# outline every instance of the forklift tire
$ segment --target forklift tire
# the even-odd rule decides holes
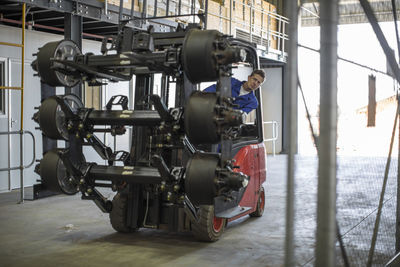
[[[199,221],[192,223],[192,233],[196,239],[202,241],[213,242],[218,240],[222,234],[225,228],[226,223],[226,219],[222,218],[218,218],[214,216],[214,205],[201,205],[199,213]]]
[[[137,228],[132,228],[128,226],[127,225],[127,200],[128,200],[126,196],[122,196],[120,195],[122,194],[118,193],[114,196],[112,203],[112,208],[109,216],[112,227],[118,232],[124,233],[128,233],[133,232],[137,230]]]
[[[265,187],[261,186],[259,196],[257,203],[257,207],[255,211],[254,212],[249,214],[250,217],[261,217],[263,214],[265,206],[265,197],[264,188]]]
[[[42,183],[46,189],[50,191],[59,193],[63,193],[67,195],[72,195],[76,194],[79,190],[74,178],[70,175],[58,153],[58,149],[54,149],[45,153],[39,167],[41,179]]]

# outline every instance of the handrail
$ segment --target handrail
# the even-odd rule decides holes
[[[236,28],[249,33],[249,41],[262,45],[266,42],[266,47],[267,51],[270,51],[271,45],[271,38],[273,37],[277,39],[276,43],[277,47],[273,48],[283,57],[285,52],[285,46],[284,48],[285,41],[289,39],[288,34],[285,33],[286,24],[289,24],[289,19],[283,16],[256,6],[249,4],[243,3],[236,1],[236,3],[239,7],[241,5],[244,10],[248,9],[250,13],[250,18],[252,17],[252,13],[254,12],[261,16],[262,20],[261,25],[256,25],[249,20],[238,20],[232,13],[232,8],[230,9],[230,13],[225,15],[215,13],[207,9],[207,15],[218,18],[221,20],[227,21],[231,24],[234,23],[237,25]],[[275,19],[277,22],[276,29],[274,30],[271,23],[271,19]],[[267,20],[267,25],[263,25],[263,20]],[[230,30],[229,34],[231,34],[232,29],[230,25]]]
[[[5,132],[0,132],[0,135],[5,135],[18,134],[25,135],[23,134],[28,134],[32,137],[33,145],[33,152],[32,161],[27,165],[23,165],[21,164],[20,166],[5,168],[0,168],[0,172],[3,171],[8,171],[20,169],[24,169],[28,168],[33,165],[36,160],[36,151],[35,138],[32,132],[28,131],[9,131]],[[23,151],[20,152],[23,153]],[[22,147],[21,145],[20,147]]]
[[[276,141],[278,137],[278,122],[276,121],[267,121],[263,122],[263,125],[268,124],[272,124],[272,134],[273,132],[272,138],[265,139],[262,141],[267,142],[272,141],[273,143],[273,156],[275,156],[275,151]]]

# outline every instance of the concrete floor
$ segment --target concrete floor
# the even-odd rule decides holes
[[[59,195],[33,201],[27,201],[23,204],[16,204],[19,196],[18,192],[0,194],[0,266],[190,266],[282,266],[284,259],[286,180],[286,157],[279,155],[275,157],[268,157],[268,167],[266,188],[266,204],[264,216],[260,218],[251,218],[247,216],[229,224],[221,239],[213,243],[196,242],[190,233],[170,233],[160,230],[142,229],[135,233],[129,234],[116,233],[110,225],[108,215],[101,212],[92,201],[82,201],[79,195],[73,196]],[[316,157],[297,158],[296,185],[295,249],[297,266],[313,266],[313,256],[315,244],[316,210]],[[345,193],[338,193],[338,218],[342,233],[346,233],[345,238],[347,248],[352,249],[350,255],[352,266],[364,266],[357,257],[358,252],[363,261],[370,244],[359,236],[370,236],[370,232],[365,233],[352,231],[359,222],[357,218],[365,207],[357,208],[361,205],[349,205],[354,202],[354,190],[349,190],[349,183],[345,184],[338,182],[338,189]],[[354,160],[343,160],[338,172],[342,176],[360,175],[360,170],[354,169]],[[384,247],[377,252],[385,255],[380,262],[375,262],[375,266],[381,266],[393,255],[393,251]],[[372,163],[366,161],[358,166],[363,169]],[[371,207],[378,206],[373,196]],[[380,175],[381,167],[372,170]],[[342,265],[338,251],[338,266]],[[356,196],[363,203],[369,202]],[[388,235],[394,236],[389,227]],[[359,189],[360,184],[352,182]],[[390,249],[395,244],[389,244]]]

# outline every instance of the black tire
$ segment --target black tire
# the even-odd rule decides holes
[[[76,180],[70,175],[65,166],[58,153],[56,148],[47,152],[46,153],[41,161],[40,166],[40,174],[42,183],[48,190],[59,193],[63,193],[69,195],[74,195],[79,191]]]
[[[34,62],[37,70],[42,81],[47,84],[54,87],[59,86],[73,87],[80,82],[80,79],[70,75],[57,71],[54,67],[59,67],[63,64],[54,62],[50,59],[65,60],[81,54],[81,51],[76,43],[70,40],[60,40],[62,41],[50,42],[41,47],[37,55],[37,60]],[[70,71],[74,71],[76,70],[66,67]]]
[[[77,113],[79,108],[84,106],[81,100],[77,96],[72,94],[62,96],[50,97],[44,100],[41,105],[39,109],[39,124],[41,129],[46,136],[52,139],[60,140],[64,140],[68,141],[69,137],[68,129],[66,123],[66,115],[63,110],[56,98],[63,100],[68,107],[73,113]]]
[[[134,228],[127,226],[127,200],[128,202],[127,196],[123,196],[119,193],[117,193],[114,197],[112,203],[112,208],[109,216],[110,218],[110,222],[112,226],[116,231],[124,233],[128,233],[133,232],[137,230],[137,228]]]
[[[252,213],[249,214],[250,217],[261,217],[263,215],[265,206],[265,194],[263,186],[261,186],[259,194],[259,198],[258,198],[256,210]]]
[[[200,217],[198,223],[192,223],[192,233],[196,239],[202,241],[213,242],[218,240],[222,234],[225,228],[226,223],[226,219],[220,218],[215,217],[214,212],[214,206],[210,205],[200,206],[199,217]]]
[[[46,136],[52,139],[59,140],[68,140],[68,132],[67,127],[65,123],[65,115],[61,108],[56,99],[52,98],[46,98],[42,103],[39,109],[39,123],[40,127],[44,134]]]

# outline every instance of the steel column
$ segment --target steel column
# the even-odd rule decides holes
[[[77,44],[80,49],[82,49],[82,36],[83,26],[82,20],[84,19],[80,16],[77,16],[69,13],[65,13],[64,22],[64,29],[65,27],[64,35],[65,39],[68,39],[73,41]],[[81,83],[77,83],[79,84],[75,86],[70,88],[68,87],[65,88],[65,92],[66,94],[70,94],[71,93],[76,95],[80,98],[82,98],[82,87]]]
[[[49,138],[44,135],[42,135],[42,141],[43,155],[48,151],[53,150],[51,149],[57,148],[57,140],[54,140]],[[45,100],[47,98],[56,94],[56,92],[55,87],[52,87],[42,82],[41,83],[41,101]]]
[[[288,63],[284,65],[283,78],[283,109],[282,114],[283,118],[282,125],[282,149],[281,153],[286,154],[290,154],[290,144],[293,144],[294,153],[297,153],[298,149],[297,133],[298,125],[297,113],[298,107],[297,101],[298,95],[297,89],[293,90],[289,88],[297,88],[297,62],[298,19],[299,11],[293,11],[292,9],[298,9],[297,1],[293,1],[297,3],[291,3],[292,1],[285,1],[285,13],[290,22],[288,28],[288,34],[290,37],[287,48],[288,56]],[[267,21],[267,43],[271,38],[271,20],[270,17]],[[283,51],[285,40],[282,39],[282,54]],[[296,112],[292,114],[292,116],[290,112]],[[280,43],[278,40],[278,46]],[[296,73],[292,73],[294,70]],[[294,133],[295,137],[292,136]],[[293,101],[291,100],[293,96]]]
[[[82,44],[83,18],[69,13],[65,14],[64,22],[65,28],[64,37],[75,42],[82,51]],[[83,155],[82,153],[81,140],[74,136],[70,135],[69,141],[66,143],[66,147],[69,148],[70,154],[72,158],[76,160],[75,163],[81,159]],[[82,84],[78,83],[75,87],[65,87],[65,94],[73,94],[82,99]]]
[[[230,4],[229,9],[230,7],[229,14],[230,14],[229,19],[229,35],[232,35],[232,25],[233,9],[233,0],[230,0]]]
[[[319,164],[318,169],[318,189],[317,222],[316,247],[315,253],[316,259],[315,266],[335,266],[336,221],[336,149],[337,127],[337,37],[338,11],[338,1],[320,0],[320,7],[321,12],[320,21],[320,39],[321,52],[320,61],[320,133],[318,145]]]
[[[396,250],[396,254],[400,252],[400,124],[399,122],[398,143],[398,153],[397,184],[397,194],[396,215],[396,230],[395,234],[396,238],[395,246]],[[395,28],[398,53],[400,56],[400,40],[398,26],[397,22],[396,1],[392,0],[393,13]],[[399,94],[399,85],[398,83],[396,84],[397,94]],[[399,101],[399,97],[397,97],[397,101]],[[399,261],[398,264],[400,264]]]
[[[297,48],[298,30],[298,1],[285,1],[285,7],[289,16],[290,23],[289,26],[289,36],[291,37],[288,44],[288,61],[286,66],[287,76],[287,81],[284,85],[284,105],[286,124],[286,137],[288,152],[287,179],[286,219],[285,259],[285,267],[295,266],[294,255],[294,171],[295,167],[294,160],[294,155],[297,151],[297,106],[298,56]]]
[[[397,175],[397,191],[396,198],[397,196],[396,205],[396,228],[395,235],[396,239],[395,244],[395,249],[396,253],[400,253],[400,124],[399,122],[398,131],[399,129],[398,140],[398,148]],[[398,102],[399,100],[399,96],[397,100]]]
[[[204,15],[205,13],[204,18],[204,29],[207,29],[208,13],[208,0],[205,0],[205,10]]]

